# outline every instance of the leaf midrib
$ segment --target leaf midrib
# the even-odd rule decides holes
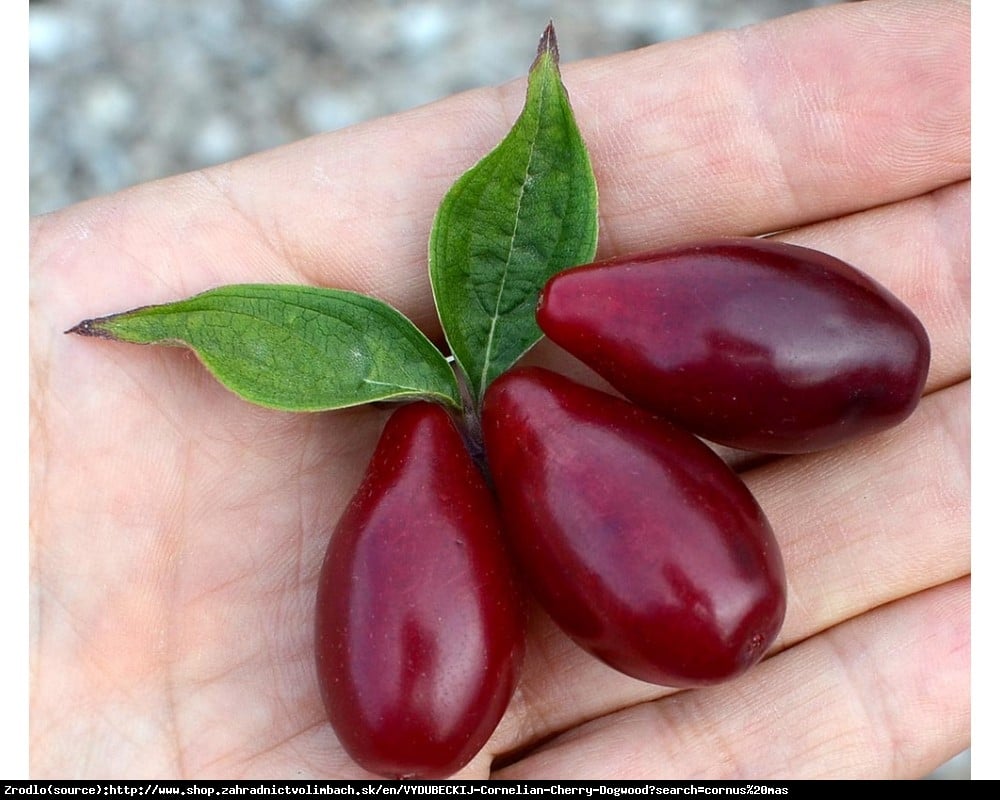
[[[538,139],[538,131],[541,121],[541,110],[549,82],[545,82],[540,89],[536,106],[535,128],[530,139],[530,146],[516,206],[514,225],[503,267],[503,272],[492,315],[484,353],[482,370],[480,375],[477,400],[481,401],[486,389],[487,379],[492,361],[492,354],[497,324],[500,317],[500,308],[510,270],[513,250],[521,220],[521,209],[528,182],[528,178]]]

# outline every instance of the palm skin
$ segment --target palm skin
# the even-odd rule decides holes
[[[785,553],[790,609],[770,658],[733,684],[677,693],[620,676],[574,647],[539,611],[533,614],[522,685],[492,741],[459,777],[918,777],[969,744],[969,6],[965,2],[872,2],[824,8],[762,25],[562,67],[596,171],[601,197],[601,258],[709,236],[787,231],[783,239],[829,251],[870,273],[916,310],[932,338],[932,366],[925,396],[913,417],[897,429],[826,453],[764,461],[731,454],[771,520]],[[31,772],[34,777],[365,777],[342,752],[325,718],[313,673],[312,618],[317,577],[327,538],[362,473],[388,411],[377,407],[300,416],[255,408],[219,387],[187,350],[130,346],[61,335],[81,318],[177,299],[229,282],[292,282],[352,289],[388,300],[434,337],[439,335],[426,274],[426,240],[437,204],[452,181],[503,136],[521,106],[523,81],[494,91],[471,92],[422,109],[72,207],[33,221],[31,291]],[[584,369],[543,342],[530,358],[597,385]]]

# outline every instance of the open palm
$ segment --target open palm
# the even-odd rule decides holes
[[[825,250],[871,273],[914,309],[930,333],[933,355],[926,395],[912,418],[897,429],[827,453],[768,460],[734,456],[783,544],[789,579],[789,615],[771,657],[737,681],[713,689],[673,692],[619,675],[574,646],[539,610],[532,617],[525,674],[505,719],[462,777],[916,777],[968,745],[969,729],[969,104],[969,8],[965,2],[873,2],[820,9],[770,23],[562,67],[601,190],[601,257],[713,236],[785,231],[781,238]],[[186,349],[138,347],[61,335],[78,320],[238,282],[290,282],[344,288],[380,297],[439,338],[426,270],[426,244],[435,208],[449,185],[502,137],[521,108],[523,81],[492,91],[471,92],[427,107],[73,207],[33,221],[31,295],[31,770],[34,777],[364,777],[341,750],[326,720],[313,672],[312,617],[317,575],[329,534],[356,486],[388,411],[377,407],[298,416],[254,407],[219,387]],[[531,358],[595,383],[582,367],[543,342]]]

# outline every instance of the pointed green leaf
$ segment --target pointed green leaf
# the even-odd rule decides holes
[[[415,398],[433,399],[461,409],[459,390],[452,367],[434,345],[402,314],[378,300],[347,291],[283,285],[231,285],[208,291],[176,303],[145,307],[80,323],[69,332],[136,343],[190,346],[218,381],[244,398],[259,405],[290,411],[312,411],[334,409],[375,401]]]
[[[538,296],[547,279],[560,270],[593,260],[597,239],[597,189],[587,150],[577,127],[558,68],[558,53],[551,25],[546,29],[529,76],[525,107],[509,133],[497,147],[457,181],[444,198],[436,216],[429,243],[429,269],[436,305],[450,348],[467,379],[477,405],[490,382],[516,362],[542,335],[534,319]]]

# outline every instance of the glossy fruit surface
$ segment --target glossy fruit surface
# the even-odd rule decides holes
[[[929,338],[917,317],[886,289],[846,263],[815,250],[759,239],[728,239],[581,267],[558,274],[544,289],[536,318],[549,338],[591,367],[629,399],[708,439],[739,448],[778,453],[798,453],[822,449],[893,426],[909,416],[917,404],[927,376],[930,353]]]
[[[486,392],[483,413],[484,447],[501,506],[505,530],[527,583],[553,619],[582,646],[618,670],[645,681],[672,686],[707,685],[734,677],[759,661],[777,634],[785,611],[784,566],[769,522],[748,489],[721,459],[697,438],[632,404],[541,369],[520,368],[499,377]]]
[[[389,418],[362,482],[333,534],[321,572],[316,609],[316,648],[319,683],[331,722],[346,751],[362,766],[385,777],[443,778],[459,770],[481,749],[502,716],[515,687],[524,650],[523,606],[501,537],[495,502],[448,413],[438,405],[420,402],[401,407]]]

